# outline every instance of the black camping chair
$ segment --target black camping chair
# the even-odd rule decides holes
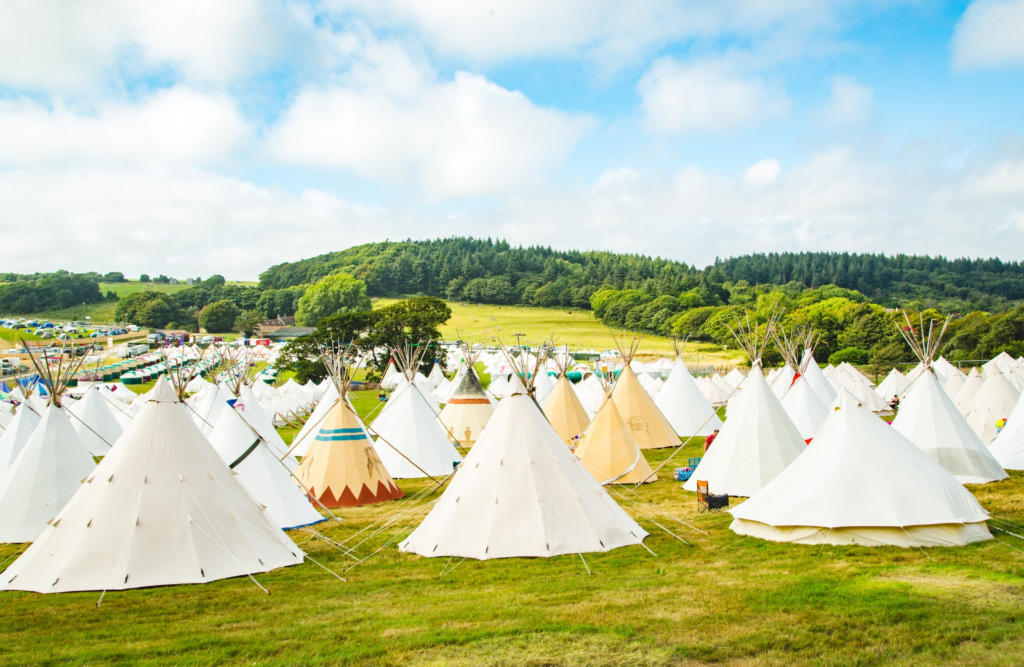
[[[697,480],[697,491],[698,513],[718,513],[723,511],[729,507],[729,495],[718,495],[710,494],[708,488],[708,482]]]

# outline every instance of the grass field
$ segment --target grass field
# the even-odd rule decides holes
[[[554,335],[557,344],[601,351],[615,348],[614,336],[620,333],[607,328],[596,319],[592,311],[575,309],[552,309],[517,306],[505,306],[448,302],[453,314],[451,320],[440,330],[445,340],[457,340],[461,331],[465,339],[493,346],[499,339],[506,344],[515,344],[515,334],[525,334],[525,340],[536,344]],[[688,345],[684,356],[687,363],[737,364],[744,358],[737,350],[723,350],[721,346],[694,343]],[[644,335],[639,355],[642,360],[674,355],[671,340],[658,336]],[[378,299],[374,301],[374,308],[394,303],[395,299]]]
[[[697,515],[694,496],[669,479],[671,468],[700,453],[700,444],[692,443],[665,468],[658,481],[640,488],[637,495],[662,509],[634,503],[632,492],[616,488],[620,501],[652,535],[645,540],[653,555],[639,546],[585,556],[591,575],[578,557],[449,562],[398,553],[394,543],[409,532],[427,508],[410,500],[427,482],[400,481],[406,500],[336,511],[342,520],[291,533],[312,558],[348,579],[344,584],[311,562],[256,576],[271,595],[266,595],[245,577],[203,585],[108,593],[97,610],[97,592],[43,596],[23,593],[0,593],[0,663],[62,665],[602,665],[1018,665],[1024,663],[1024,540],[993,530],[998,539],[953,550],[781,545],[737,536],[728,529],[729,515]],[[1008,480],[971,489],[995,518],[989,525],[1024,535],[1024,519],[1024,474],[1013,472]],[[411,515],[373,535],[357,532],[405,508]],[[317,532],[355,547],[360,564],[316,537]],[[378,404],[371,391],[356,396],[356,410],[365,415]],[[671,450],[646,451],[653,467],[665,460]],[[0,545],[0,561],[12,557],[19,547]],[[685,543],[656,527],[651,518],[677,534]]]

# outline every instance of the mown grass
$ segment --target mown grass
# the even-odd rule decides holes
[[[1018,665],[1024,662],[1024,630],[1020,621],[1024,597],[1024,541],[994,530],[998,540],[951,550],[781,545],[738,536],[728,530],[729,515],[696,515],[695,497],[670,480],[670,469],[702,451],[694,439],[659,474],[660,480],[635,492],[658,508],[617,498],[652,535],[645,540],[653,555],[639,546],[585,556],[590,575],[578,556],[487,561],[432,559],[398,553],[394,544],[418,522],[416,514],[376,533],[355,549],[362,565],[305,531],[292,531],[293,538],[316,560],[349,579],[343,584],[311,562],[257,576],[269,597],[244,577],[210,584],[108,593],[97,610],[98,593],[51,595],[0,593],[0,664],[260,665],[898,665]],[[316,526],[321,533],[354,545],[373,531],[357,532],[414,505],[412,497],[429,483],[402,480],[406,500],[336,511],[343,521]],[[1014,472],[1008,480],[972,489],[996,520],[1024,524],[1024,474]],[[364,415],[377,406],[374,392],[354,396],[357,410]],[[666,460],[671,449],[646,452],[653,467]],[[0,561],[16,553],[18,546],[0,546]],[[1024,534],[1021,530],[993,521],[990,525]],[[646,514],[687,542],[665,533]],[[616,488],[615,493],[634,500],[632,491]]]
[[[578,344],[583,349],[607,350],[616,348],[613,336],[621,333],[604,326],[590,310],[540,308],[520,306],[505,306],[448,302],[453,314],[448,323],[440,329],[445,340],[456,340],[461,333],[466,339],[492,346],[499,340],[507,344],[515,344],[515,334],[525,334],[525,341],[536,344],[556,334],[556,343],[569,345],[573,350]],[[686,347],[685,360],[689,363],[738,364],[743,356],[737,350],[723,350],[720,345],[691,343]],[[640,349],[640,358],[649,358],[673,355],[672,341],[668,338],[644,334]],[[374,308],[394,303],[396,299],[375,299]]]

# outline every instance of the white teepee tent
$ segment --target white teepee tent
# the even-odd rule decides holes
[[[806,350],[801,365],[804,369],[803,375],[804,379],[808,382],[821,403],[827,406],[831,404],[835,399],[837,395],[831,384],[818,365],[811,350]]]
[[[124,430],[107,401],[101,396],[99,387],[93,386],[86,390],[81,399],[66,408],[70,415],[70,421],[81,442],[93,456],[104,456],[121,435]]]
[[[737,329],[733,331],[735,338],[751,360],[752,368],[729,407],[729,415],[719,434],[683,488],[690,491],[697,491],[697,481],[707,481],[712,493],[736,496],[751,496],[772,480],[801,455],[807,447],[804,439],[780,402],[771,390],[760,370],[761,355],[777,324],[773,319],[766,325],[764,334],[759,334],[748,320],[745,328],[737,322]]]
[[[0,481],[0,543],[34,542],[73,495],[82,481],[97,466],[80,441],[63,409],[55,405],[49,405],[44,410],[39,423],[15,460]]]
[[[756,495],[730,511],[735,519],[730,527],[737,533],[774,541],[808,544],[831,544],[888,545],[909,547],[961,545],[991,538],[986,525],[986,512],[956,479],[912,443],[860,405],[853,396],[844,390],[807,451]],[[865,460],[871,462],[871,474],[850,474],[863,468]]]
[[[722,427],[722,422],[688,370],[680,353],[666,380],[655,398],[655,404],[678,435],[684,438],[695,436],[707,436]]]
[[[975,395],[984,383],[984,379],[977,367],[973,367],[969,372],[962,386],[952,398],[962,414],[966,414]]]
[[[907,378],[897,369],[893,368],[879,385],[875,388],[875,392],[887,403],[891,403],[895,397],[902,395],[907,388],[908,384]]]
[[[204,583],[223,578],[249,575],[303,562],[303,553],[271,520],[264,509],[250,497],[184,411],[169,383],[157,382],[132,425],[41,536],[2,576],[1,588],[45,593],[90,590],[113,590],[190,583]]]
[[[989,446],[989,450],[1004,469],[1011,470],[1024,470],[1024,400],[1018,400],[1008,418],[1006,425]],[[0,446],[4,441],[0,439]]]
[[[0,476],[7,472],[18,456],[36,428],[40,420],[39,414],[29,407],[22,405],[0,438]]]
[[[255,430],[250,427],[232,407],[222,411],[208,438],[214,449],[234,473],[242,487],[259,503],[265,507],[269,517],[277,527],[284,529],[294,528],[325,521],[293,477],[285,464],[278,459]]]
[[[617,505],[559,438],[529,395],[517,393],[502,400],[486,428],[425,520],[400,546],[400,550],[428,557],[465,557],[479,559],[518,557],[548,557],[558,555],[605,551],[642,542],[647,533]]]
[[[396,360],[403,377],[382,411],[369,427],[369,431],[377,437],[374,448],[392,478],[405,478],[442,477],[448,475],[462,459],[437,420],[438,413],[419,385],[410,381],[420,363],[421,351],[410,347],[405,350],[396,350],[392,356]]]
[[[941,386],[933,370],[933,358],[939,348],[949,322],[949,317],[936,337],[933,321],[926,330],[921,319],[918,336],[913,335],[914,328],[904,312],[907,327],[899,329],[921,362],[920,371],[906,390],[898,413],[891,426],[920,448],[962,483],[981,484],[1006,478],[1007,474],[972,429]]]
[[[965,415],[968,424],[986,445],[992,442],[997,434],[996,422],[1010,415],[1020,396],[1020,392],[1010,383],[997,366],[993,365],[989,370],[988,375],[971,400]]]

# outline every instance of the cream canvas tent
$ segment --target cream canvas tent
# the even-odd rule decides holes
[[[1024,400],[1018,400],[1011,413],[1005,426],[989,446],[989,450],[1004,469],[1011,470],[1024,470]],[[0,439],[0,446],[4,441]]]
[[[286,465],[280,461],[255,430],[251,428],[232,407],[222,411],[208,439],[216,452],[234,473],[238,481],[254,500],[265,507],[269,517],[277,527],[284,529],[295,528],[326,520],[318,512],[292,475]]]
[[[601,484],[633,484],[655,482],[657,478],[634,439],[629,428],[619,413],[614,401],[608,397],[580,439],[575,453],[589,473]]]
[[[427,376],[433,385],[435,391],[448,381],[442,370],[438,360],[436,358],[435,361],[428,376]]]
[[[973,497],[955,478],[897,431],[888,426],[844,391],[830,410],[829,416],[804,454],[753,497],[730,511],[734,518],[731,528],[737,533],[774,541],[807,544],[854,544],[871,546],[888,545],[905,547],[954,546],[991,538],[985,522],[987,514]],[[863,468],[866,460],[871,462],[871,474],[850,474]]]
[[[811,387],[821,403],[826,406],[830,405],[835,399],[837,395],[834,389],[828,379],[824,374],[814,358],[813,351],[808,350],[804,352],[805,356],[801,365],[804,369],[803,375],[805,379]]]
[[[338,397],[322,422],[316,430],[308,451],[293,474],[318,502],[327,507],[339,507],[372,504],[404,497],[377,454],[362,423],[347,401],[346,396],[351,379],[349,360],[345,358],[343,351],[321,348],[321,356],[338,391]]]
[[[702,393],[712,406],[717,407],[727,404],[731,397],[734,387],[727,389],[713,380],[703,376],[698,382],[698,387]],[[725,380],[720,380],[723,384]]]
[[[711,404],[703,394],[684,363],[682,356],[685,346],[685,340],[681,345],[676,341],[676,360],[666,380],[655,398],[655,404],[668,421],[675,433],[684,438],[695,436],[706,436],[721,428],[722,423]]]
[[[874,390],[885,403],[892,403],[895,397],[902,395],[907,388],[908,384],[907,378],[894,367]]]
[[[400,550],[428,557],[466,557],[480,560],[515,557],[549,557],[559,555],[607,551],[641,543],[648,534],[618,506],[565,445],[528,393],[516,393],[502,400],[494,416],[427,517],[400,546]]]
[[[900,331],[922,363],[922,371],[907,389],[892,427],[920,448],[963,484],[981,484],[1006,478],[1007,474],[989,450],[970,427],[953,402],[942,388],[932,369],[933,358],[940,345],[948,323],[948,317],[936,336],[933,321],[926,331],[922,320],[918,329],[920,338],[910,333],[914,330],[904,312],[908,327]]]
[[[14,414],[13,405],[6,402],[0,401],[0,437],[14,419]]]
[[[424,394],[424,390],[412,380],[421,361],[421,357],[426,348],[414,348],[410,346],[404,350],[396,349],[392,356],[403,376],[396,390],[389,399],[385,407],[369,428],[370,432],[377,437],[374,447],[378,456],[393,478],[443,477],[450,474],[462,458],[437,420],[437,413]]]
[[[36,428],[40,420],[39,414],[23,404],[18,410],[13,419],[0,438],[0,476],[6,473],[18,456]]]
[[[772,390],[776,397],[780,399],[787,394],[796,378],[797,373],[791,363],[786,363],[769,383]]]
[[[690,491],[697,491],[697,481],[707,481],[712,493],[734,496],[751,496],[761,489],[797,459],[807,448],[804,439],[778,399],[771,390],[760,370],[761,356],[776,326],[776,320],[770,320],[762,334],[747,319],[745,326],[738,322],[735,329],[731,328],[737,341],[751,360],[752,368],[730,406],[729,415],[719,434],[683,488]]]
[[[199,583],[262,572],[302,562],[303,552],[272,522],[263,508],[244,490],[183,409],[169,383],[160,382],[148,395],[133,424],[33,545],[1,575],[2,588],[46,593],[93,590],[114,590],[178,584]]]
[[[104,456],[124,431],[108,402],[101,396],[99,387],[93,386],[86,390],[81,399],[67,408],[72,426],[78,435],[80,441],[93,456]]]
[[[978,391],[984,383],[984,379],[981,374],[978,368],[974,367],[969,372],[964,383],[958,392],[953,396],[954,402],[962,414],[966,415],[970,407],[971,402]]]
[[[556,354],[553,359],[558,369],[559,376],[553,388],[541,404],[545,415],[552,427],[561,439],[568,445],[573,442],[585,431],[591,420],[589,415],[567,375],[567,370],[572,358],[567,355],[560,355]]]
[[[534,395],[539,405],[543,405],[551,391],[553,390],[555,383],[544,369],[538,369],[536,379],[534,383]]]
[[[475,355],[472,351],[466,350],[467,368],[440,414],[438,419],[453,440],[464,447],[471,447],[479,437],[494,412],[494,407],[482,388],[472,367],[475,362]]]
[[[972,399],[965,415],[966,420],[972,429],[986,445],[992,442],[997,434],[996,422],[1010,415],[1020,396],[1020,392],[1010,383],[997,366],[992,366],[987,377]]]
[[[95,462],[76,434],[62,405],[62,399],[72,377],[76,375],[86,359],[84,355],[76,358],[73,345],[68,355],[60,354],[55,362],[37,349],[25,344],[29,357],[46,390],[47,402],[37,409],[28,399],[18,410],[41,412],[38,424],[0,481],[0,543],[33,542],[72,496],[84,477],[95,468]]]
[[[660,448],[680,445],[680,439],[664,415],[644,389],[631,367],[630,363],[639,346],[640,339],[634,338],[626,348],[624,338],[618,341],[624,364],[612,389],[612,397],[623,420],[627,423],[637,444],[643,449]]]
[[[80,441],[63,409],[56,405],[51,404],[44,409],[42,417],[27,442],[0,481],[0,543],[21,543],[34,541],[74,494],[80,483],[97,466]]]
[[[827,409],[812,388],[807,378],[806,370],[813,362],[813,350],[819,338],[809,329],[797,328],[789,334],[780,329],[776,337],[776,345],[786,360],[787,366],[798,369],[794,376],[791,386],[781,399],[780,403],[792,420],[804,441],[809,443],[827,415]]]

